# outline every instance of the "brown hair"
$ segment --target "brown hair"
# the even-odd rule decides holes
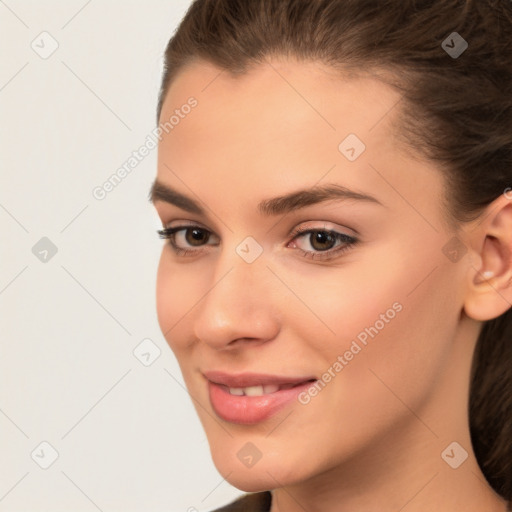
[[[368,70],[383,72],[380,77],[399,91],[403,100],[398,109],[400,131],[397,135],[403,147],[437,163],[445,176],[449,195],[444,201],[450,226],[476,219],[485,207],[505,191],[512,181],[512,2],[508,0],[194,0],[166,49],[164,71],[157,111],[157,123],[160,118],[163,101],[172,81],[184,66],[197,59],[203,59],[234,75],[246,73],[249,66],[264,63],[267,56],[283,56],[320,62],[339,70],[361,73]],[[479,336],[473,360],[469,406],[470,430],[474,451],[483,473],[494,490],[508,500],[512,500],[512,308],[499,317],[485,322]],[[454,32],[460,34],[470,46],[460,55],[451,57],[441,44]]]

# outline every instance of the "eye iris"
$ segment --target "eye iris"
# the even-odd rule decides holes
[[[209,236],[205,231],[200,229],[195,228],[193,229],[188,229],[186,232],[186,237],[187,243],[189,243],[192,245],[201,245],[201,242],[205,242],[208,241]],[[192,233],[192,237],[188,236]]]
[[[316,242],[323,243],[325,244],[326,242],[331,243],[335,241],[335,237],[331,234],[323,231],[316,231],[311,233],[311,238],[312,242],[311,243],[312,247],[318,250],[327,250],[332,247],[327,247],[323,246],[319,247],[315,247]]]

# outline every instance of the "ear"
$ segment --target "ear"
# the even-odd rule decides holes
[[[469,317],[479,321],[486,321],[496,318],[512,307],[512,195],[504,193],[488,205],[477,221],[476,227],[466,234],[465,239],[469,248],[470,258],[470,264],[468,272],[468,286],[464,303],[464,310]]]

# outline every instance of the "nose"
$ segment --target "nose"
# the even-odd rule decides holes
[[[217,350],[230,349],[235,349],[248,342],[255,345],[265,343],[276,337],[279,329],[277,310],[275,301],[276,295],[273,288],[279,284],[263,261],[257,260],[250,264],[244,261],[235,254],[235,258],[230,258],[229,262],[222,272],[216,272],[203,299],[196,307],[194,321],[194,333],[197,339]]]

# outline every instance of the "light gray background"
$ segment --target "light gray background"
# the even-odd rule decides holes
[[[0,231],[0,511],[104,511],[208,511],[243,494],[222,479],[212,463],[207,440],[186,390],[176,361],[159,328],[156,317],[155,290],[156,271],[162,243],[155,231],[162,226],[146,197],[156,173],[156,148],[102,201],[93,198],[92,190],[106,181],[143,143],[156,126],[155,113],[164,49],[191,0],[78,0],[58,1],[0,0]],[[134,349],[147,338],[162,354],[147,367],[134,355]],[[48,237],[59,251],[44,263],[31,250],[42,237]],[[52,41],[40,33],[47,31],[60,45],[46,60],[30,47],[33,42],[46,52]],[[47,442],[58,452],[58,458],[46,470],[40,466],[51,461],[51,449],[40,443]]]

